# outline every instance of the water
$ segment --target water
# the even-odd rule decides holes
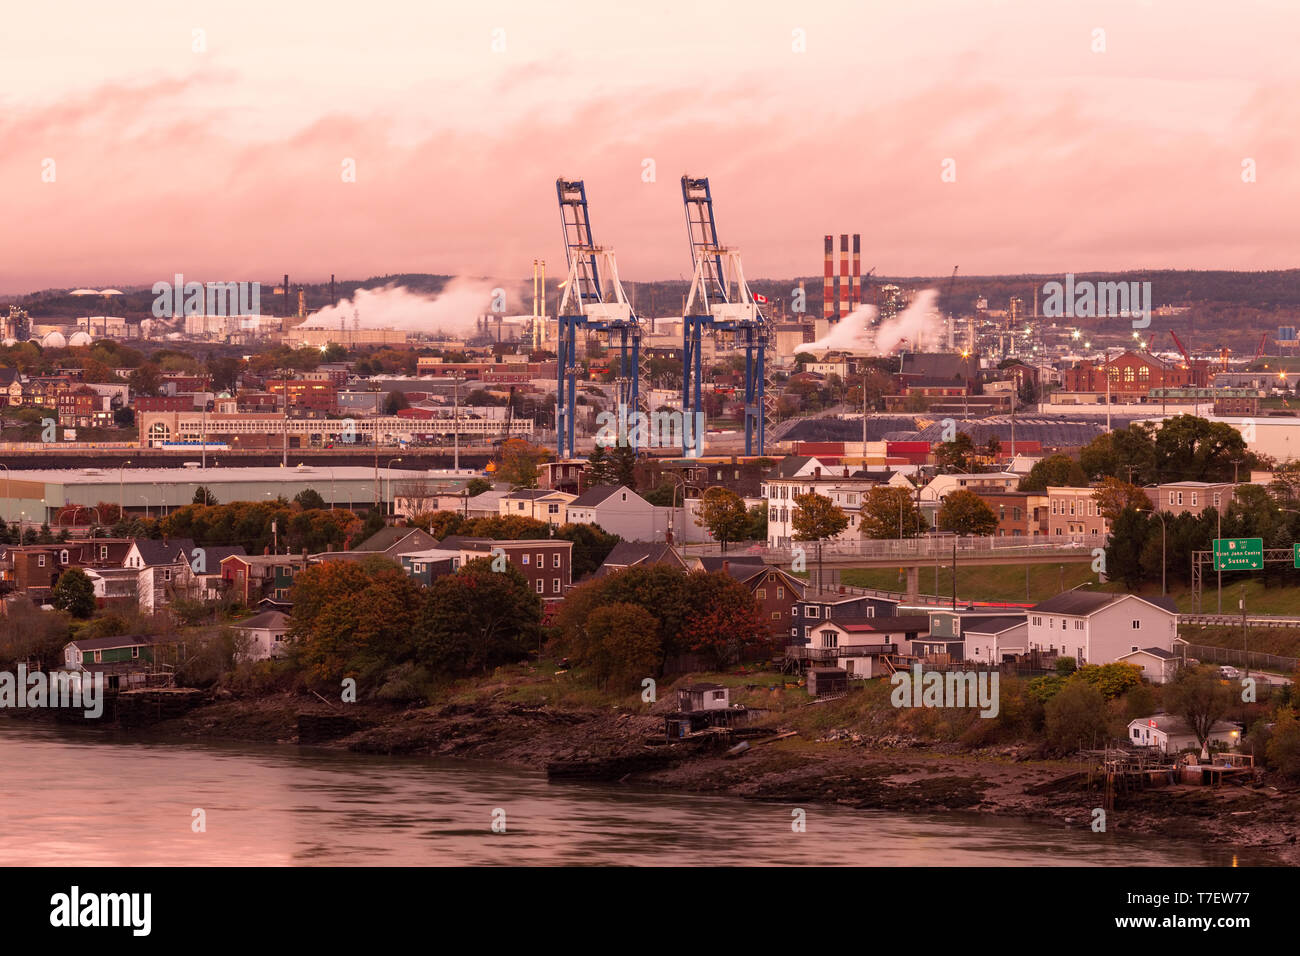
[[[0,725],[0,865],[516,865],[520,864],[751,865],[1188,865],[1262,862],[1231,851],[961,814],[903,814],[807,805],[806,833],[791,832],[791,805],[580,784],[549,784],[542,773],[416,758],[374,757],[284,746],[124,740],[104,732],[62,729],[8,721]],[[506,833],[492,833],[493,811],[505,811]],[[206,832],[192,831],[194,809],[206,811]]]

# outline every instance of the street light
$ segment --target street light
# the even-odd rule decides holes
[[[125,460],[119,467],[119,520],[124,520],[125,516],[124,509],[124,470],[125,466],[131,464],[131,460]]]
[[[395,504],[393,498],[392,489],[391,466],[394,462],[401,462],[402,458],[398,457],[389,460],[386,467],[388,482],[389,514],[392,514],[395,509]]]
[[[1167,564],[1166,549],[1166,522],[1164,514],[1157,509],[1153,507],[1150,513],[1160,520],[1162,527],[1162,597],[1167,596],[1166,581]],[[1147,509],[1141,509],[1143,512]]]

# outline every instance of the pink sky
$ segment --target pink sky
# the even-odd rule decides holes
[[[138,2],[122,8],[96,1],[7,9],[0,87],[0,209],[6,221],[0,291],[151,283],[179,272],[194,280],[272,279],[286,271],[302,281],[405,272],[525,277],[537,256],[556,274],[563,258],[553,183],[557,176],[586,179],[597,241],[616,247],[624,279],[670,278],[690,273],[679,184],[683,172],[711,177],[723,241],[743,250],[749,276],[820,275],[824,233],[862,232],[864,268],[892,275],[1077,271],[1153,267],[1259,269],[1294,267],[1300,203],[1300,59],[1293,51],[1300,16],[1290,2],[1029,2],[657,3],[541,3],[363,3]],[[356,159],[357,183],[341,182],[343,159]],[[1257,183],[1241,182],[1245,157],[1257,163]],[[939,178],[944,158],[956,160],[956,183]],[[1105,53],[1092,53],[1094,28],[1105,30]],[[205,30],[206,52],[191,51],[195,28]],[[656,182],[642,182],[644,159],[654,159]],[[46,158],[55,160],[55,182],[41,182]],[[805,31],[806,53],[791,50],[795,30]],[[504,30],[505,50],[491,49],[496,29]]]

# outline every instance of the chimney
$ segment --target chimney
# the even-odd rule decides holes
[[[840,234],[840,274],[839,297],[839,318],[845,317],[850,312],[849,303],[849,267],[848,234]]]
[[[263,555],[268,556],[271,554],[269,545],[264,546]]]
[[[824,278],[823,301],[823,318],[830,321],[833,317],[834,311],[833,273],[834,268],[833,253],[833,235],[825,235],[824,240]]]
[[[843,477],[848,478],[850,474],[848,466],[843,466]]]
[[[813,474],[814,479],[820,479],[821,475],[821,468],[816,466],[814,468],[814,476]]]
[[[861,305],[861,271],[860,248],[860,234],[853,234],[852,239],[852,267],[850,305],[852,309]]]

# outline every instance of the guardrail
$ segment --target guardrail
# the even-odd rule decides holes
[[[1179,623],[1201,626],[1239,626],[1243,623],[1241,615],[1219,614],[1183,614],[1179,616]],[[1248,615],[1245,619],[1247,627],[1278,628],[1300,628],[1300,617],[1280,615]]]
[[[1009,557],[1047,555],[1062,553],[1076,554],[1082,557],[1105,545],[1105,540],[1088,541],[1084,536],[1052,535],[1030,538],[968,536],[955,538],[958,556],[993,555]],[[953,536],[928,536],[909,539],[863,539],[850,541],[834,540],[822,543],[822,557],[856,557],[873,560],[896,559],[911,560],[951,557],[955,543]],[[773,548],[760,543],[729,545],[732,553],[760,553],[765,556],[784,557],[791,554],[794,546]],[[684,546],[686,553],[717,555],[722,550],[716,542]],[[816,552],[817,541],[796,542],[810,559]]]
[[[1186,655],[1201,660],[1261,670],[1277,671],[1290,674],[1300,670],[1300,659],[1269,654],[1208,645],[1188,644],[1185,648]]]

